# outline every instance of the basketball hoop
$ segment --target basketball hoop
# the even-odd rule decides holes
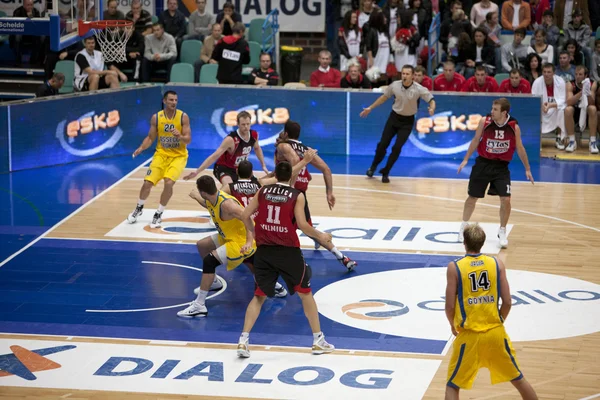
[[[126,44],[133,31],[133,22],[124,20],[113,20],[85,21],[79,20],[79,35],[83,36],[91,30],[95,36],[100,47],[106,62],[126,62]]]

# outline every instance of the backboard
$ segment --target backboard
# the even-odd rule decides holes
[[[103,12],[104,0],[52,0],[52,10],[49,10],[50,18],[50,30],[49,34],[51,42],[51,49],[57,51],[69,46],[82,39],[79,34],[78,29],[78,23],[80,20],[87,21],[96,21],[102,18]],[[91,32],[84,36],[91,36]]]

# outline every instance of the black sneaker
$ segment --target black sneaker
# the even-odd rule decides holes
[[[162,212],[158,212],[158,211],[154,214],[152,222],[150,225],[151,228],[159,228],[161,227],[162,217]]]
[[[138,217],[143,214],[143,205],[137,205],[134,211],[127,217],[127,221],[132,224],[136,222]]]
[[[372,178],[374,174],[374,170],[371,168],[370,168],[366,171],[366,175],[370,178]]]
[[[384,171],[383,169],[378,172],[382,174],[382,183],[388,183],[390,182],[389,177],[389,173]]]

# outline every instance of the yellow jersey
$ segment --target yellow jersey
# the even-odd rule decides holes
[[[157,126],[158,138],[156,148],[157,153],[170,157],[188,157],[187,145],[185,143],[181,142],[179,138],[174,136],[171,132],[175,129],[182,133],[182,127],[183,111],[179,110],[176,110],[175,115],[171,120],[165,114],[164,110],[159,111],[157,114]]]
[[[207,208],[211,216],[217,230],[222,239],[229,241],[234,241],[242,243],[246,243],[246,229],[244,223],[240,220],[236,218],[233,218],[229,220],[223,220],[221,217],[221,206],[224,201],[232,201],[238,204],[242,207],[238,200],[235,197],[218,190],[216,203],[213,205],[210,201],[206,200]]]
[[[457,270],[458,278],[457,298],[455,311],[454,325],[457,331],[466,330],[477,332],[484,332],[504,324],[499,311],[500,288],[499,281],[499,267],[495,258],[481,254],[479,255],[468,255],[454,262]]]

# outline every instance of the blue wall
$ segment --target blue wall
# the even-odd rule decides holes
[[[392,104],[392,99],[374,111],[365,119],[359,117],[360,111],[379,97],[380,93],[309,90],[296,90],[184,86],[168,85],[162,88],[156,86],[90,95],[83,95],[14,105],[10,105],[12,149],[12,170],[17,170],[133,153],[148,132],[150,116],[161,108],[161,91],[172,89],[179,93],[179,105],[190,117],[193,137],[190,149],[216,149],[226,134],[235,128],[235,117],[238,111],[249,110],[257,117],[252,127],[259,132],[261,144],[266,151],[273,151],[275,139],[289,117],[302,125],[302,139],[323,154],[343,154],[373,155]],[[436,115],[429,117],[425,103],[421,103],[414,131],[402,152],[403,157],[423,157],[443,159],[458,159],[463,157],[478,121],[476,115],[484,115],[489,112],[494,95],[437,94],[435,98],[438,105]],[[540,154],[540,97],[511,97],[513,114],[520,123],[525,147],[532,162],[538,162]],[[7,106],[0,109],[0,171],[8,171],[8,129]],[[102,127],[109,119],[109,112],[112,117],[118,115],[118,125]],[[84,134],[87,117],[91,132]],[[75,121],[80,121],[80,130]]]

